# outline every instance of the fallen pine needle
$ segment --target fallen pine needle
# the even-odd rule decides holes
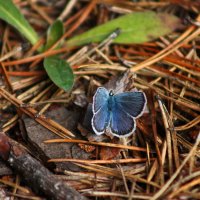
[[[144,148],[139,147],[131,146],[124,145],[111,143],[95,142],[91,142],[82,140],[70,139],[50,139],[52,140],[47,140],[43,142],[45,143],[49,143],[47,144],[54,143],[79,143],[83,144],[92,145],[104,146],[116,148],[127,149],[131,150],[140,151],[146,152],[147,150]]]
[[[113,164],[117,163],[115,164],[124,163],[131,163],[146,162],[146,158],[137,158],[125,159],[109,160],[85,160],[65,158],[59,158],[57,159],[51,159],[47,161],[50,162],[71,162],[82,163],[99,164]],[[153,160],[154,160],[154,158],[150,159]]]

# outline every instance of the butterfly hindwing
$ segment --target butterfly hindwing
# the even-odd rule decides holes
[[[118,94],[117,94],[114,96],[117,106],[125,112],[132,116],[133,118],[137,118],[141,116],[143,113],[144,109],[146,105],[146,97],[144,93],[139,91],[137,92],[126,92]]]
[[[93,129],[97,135],[103,134],[105,130],[109,124],[110,118],[110,113],[108,111],[108,107],[106,106],[104,106],[100,108],[97,113],[94,114],[92,120],[92,125]]]

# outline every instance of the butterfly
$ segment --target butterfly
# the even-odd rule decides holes
[[[143,114],[147,102],[145,93],[140,91],[132,92],[126,92],[114,94],[112,90],[110,91],[103,87],[99,87],[93,97],[93,102],[92,107],[93,115],[91,123],[92,123],[92,127],[94,131],[97,135],[100,135],[107,131],[113,135],[120,138],[129,136],[136,131],[136,123],[135,119],[139,117]]]

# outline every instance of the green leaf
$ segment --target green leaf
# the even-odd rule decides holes
[[[156,14],[155,12],[146,12],[136,12],[119,17],[108,22],[104,24],[98,26],[65,42],[69,46],[74,46],[81,45],[93,42],[99,42],[106,38],[108,35],[118,28],[121,30],[120,35],[113,41],[116,43],[130,44],[133,43],[141,43],[153,40],[159,37],[167,34],[171,32],[175,29],[180,26],[180,20],[176,17],[170,14],[165,13],[161,14]]]
[[[63,24],[60,20],[56,20],[49,28],[47,34],[47,42],[45,48],[46,49],[48,49],[59,40],[64,33],[64,29]]]
[[[44,64],[45,70],[46,70],[48,75],[53,82],[59,87],[65,90],[66,91],[70,90],[72,88],[74,81],[74,76],[73,71],[70,66],[65,60],[61,59],[60,58],[56,56],[51,56],[53,57],[48,57],[44,59]]]
[[[38,36],[37,34],[29,24],[24,17],[16,7],[11,0],[0,0],[0,18],[2,19],[16,28],[21,34],[25,36],[28,41],[32,44],[35,44],[38,40]]]

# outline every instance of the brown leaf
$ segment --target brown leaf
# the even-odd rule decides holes
[[[116,158],[119,154],[121,150],[122,149],[117,148],[103,147],[102,147],[100,151],[100,158],[103,160],[108,160]]]

